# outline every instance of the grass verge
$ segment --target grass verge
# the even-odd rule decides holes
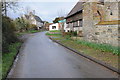
[[[60,32],[60,30],[52,30],[49,32]]]
[[[41,30],[27,30],[29,31],[21,32],[17,33],[17,36],[19,36],[30,33],[35,33],[43,31]]]
[[[49,36],[58,37],[62,35],[60,34],[56,34],[47,33],[45,34]]]
[[[12,65],[12,64],[14,61],[15,56],[16,56],[20,46],[21,46],[22,43],[20,42],[12,44],[9,46],[10,53],[9,51],[9,53],[5,53],[2,57],[2,78],[4,79],[7,75],[8,72]]]
[[[53,33],[51,38],[53,38],[53,39],[58,41],[63,44],[76,50],[82,53],[92,57],[96,59],[100,60],[116,68],[118,68],[118,54],[120,54],[118,48],[119,47],[110,46],[112,45],[102,44],[94,43],[81,40],[73,40],[69,37],[71,36],[64,36],[66,37],[59,36],[58,38],[54,38],[55,33],[53,36]]]

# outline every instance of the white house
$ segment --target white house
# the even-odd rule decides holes
[[[44,23],[41,19],[41,18],[35,15],[31,12],[30,11],[29,15],[23,15],[24,19],[28,20],[30,23],[36,25],[36,26],[38,30],[43,27]]]
[[[50,25],[49,26],[49,30],[60,30],[60,24],[58,23],[54,23]]]
[[[44,24],[40,17],[39,17],[35,15],[34,16],[34,17],[33,21],[34,19],[33,24],[35,24],[38,30],[43,27]]]

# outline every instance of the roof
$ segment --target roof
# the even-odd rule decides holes
[[[114,21],[102,21],[97,24],[98,25],[114,25],[118,24],[119,25],[120,24],[120,20],[116,20]]]
[[[39,17],[35,15],[34,16],[35,20],[39,22],[43,22],[40,17]]]
[[[25,15],[26,19],[29,19],[29,16],[27,15]]]
[[[66,19],[62,20],[57,21],[60,23],[66,22]]]
[[[72,15],[82,10],[83,8],[83,4],[82,6],[83,2],[78,2],[70,12],[67,16],[67,17]]]
[[[99,2],[104,2],[104,0],[99,0]]]

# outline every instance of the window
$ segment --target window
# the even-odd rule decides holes
[[[76,22],[73,22],[73,27],[78,27],[78,21],[74,21]]]
[[[56,26],[52,26],[52,29],[56,29]]]
[[[82,27],[83,23],[81,19],[79,22],[79,26]]]

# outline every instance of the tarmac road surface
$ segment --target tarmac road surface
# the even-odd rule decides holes
[[[24,46],[22,47],[18,57],[14,66],[10,72],[8,76],[8,78],[117,78],[118,76],[113,72],[104,67],[89,60],[67,49],[63,47],[58,44],[51,41],[45,34],[47,32],[40,32],[38,33],[30,34],[29,38],[25,41]]]

